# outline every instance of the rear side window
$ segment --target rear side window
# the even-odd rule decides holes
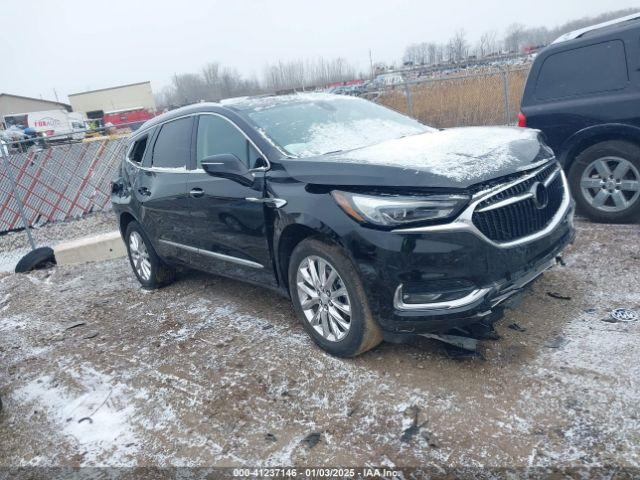
[[[233,124],[221,117],[214,115],[201,115],[199,121],[198,125],[196,155],[197,161],[197,167],[201,168],[202,159],[217,154],[234,154],[247,165],[248,168],[252,168],[255,164],[258,154],[247,139]]]
[[[192,119],[191,117],[170,121],[162,126],[154,145],[152,155],[152,166],[163,168],[176,168],[185,167],[188,161],[190,154],[191,131]]]
[[[147,142],[148,137],[146,135],[142,138],[137,140],[133,145],[130,151],[129,156],[129,160],[137,164],[141,164],[143,159],[145,150],[146,150]]]
[[[556,99],[566,97],[618,90],[623,89],[628,81],[628,74],[625,51],[623,42],[619,40],[615,40],[557,53],[548,57],[544,62],[538,76],[535,95],[537,99],[542,100]]]

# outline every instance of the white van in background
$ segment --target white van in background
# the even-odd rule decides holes
[[[61,140],[65,139],[82,140],[85,136],[86,124],[86,120],[83,114],[78,112],[68,112],[65,110],[49,110],[47,111],[33,112],[26,114],[27,118],[27,126],[34,130],[38,136],[51,137],[53,136]]]

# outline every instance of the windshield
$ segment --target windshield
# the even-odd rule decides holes
[[[313,156],[372,145],[387,140],[427,132],[431,129],[408,117],[365,100],[348,97],[339,97],[321,96],[318,100],[282,102],[246,111],[247,115],[265,136],[289,154],[300,157]]]

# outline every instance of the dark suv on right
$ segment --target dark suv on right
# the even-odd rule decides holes
[[[594,220],[604,222],[628,222],[640,219],[640,14],[628,17],[567,34],[557,40],[538,55],[532,67],[524,92],[519,125],[541,130],[566,171],[571,189],[580,212]]]

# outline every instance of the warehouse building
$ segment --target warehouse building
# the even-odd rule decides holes
[[[143,82],[95,90],[77,93],[69,95],[69,100],[74,111],[85,113],[88,119],[102,121],[116,125],[127,124],[146,120],[155,116],[155,101],[151,87],[151,82]]]
[[[21,117],[28,113],[51,110],[64,110],[71,111],[71,106],[60,102],[51,101],[40,99],[9,94],[5,93],[0,93],[0,128],[5,129],[14,124],[21,124]],[[27,125],[25,119],[23,125]]]

